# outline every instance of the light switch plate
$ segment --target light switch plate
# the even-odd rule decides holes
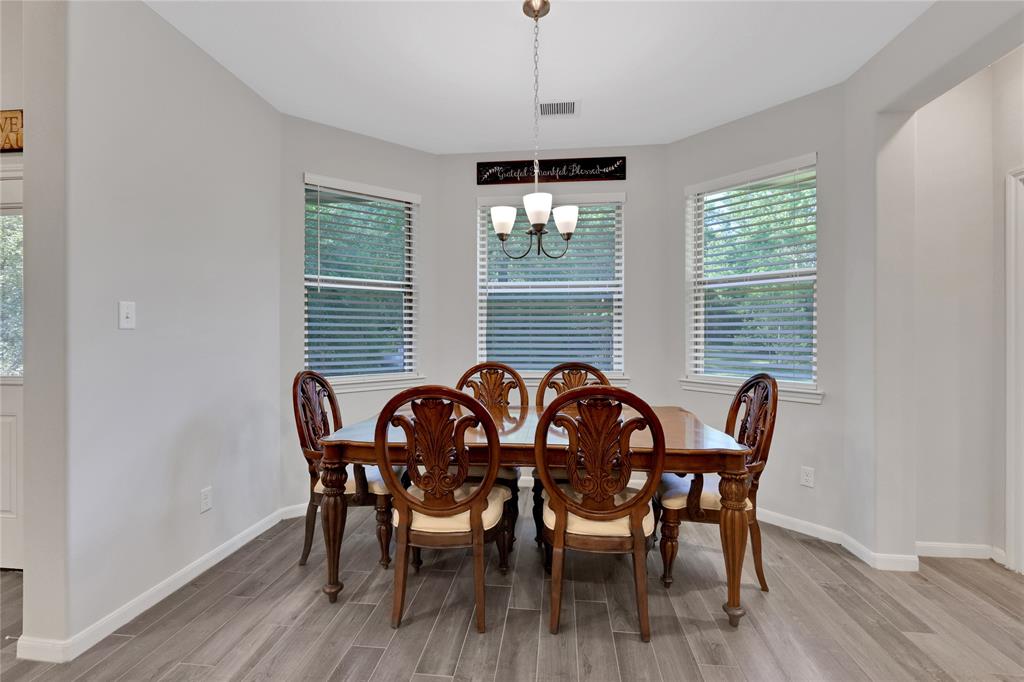
[[[800,476],[800,485],[813,488],[815,485],[814,476],[815,472],[814,468],[805,466],[801,467]]]
[[[213,504],[212,499],[212,486],[201,489],[200,495],[200,514],[204,513],[212,509]]]
[[[136,329],[136,307],[134,301],[118,301],[118,329]]]

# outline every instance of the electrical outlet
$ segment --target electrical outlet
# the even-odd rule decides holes
[[[802,466],[800,472],[800,485],[813,488],[815,485],[815,470],[810,467]]]
[[[123,330],[136,328],[136,322],[135,301],[118,301],[118,328]]]
[[[206,487],[200,491],[200,514],[204,513],[212,509],[213,504],[212,497],[212,487]]]

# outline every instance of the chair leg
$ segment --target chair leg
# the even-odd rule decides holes
[[[411,547],[411,561],[413,568],[416,573],[419,573],[422,564],[421,551],[419,547]]]
[[[543,555],[543,566],[546,573],[551,574],[552,570],[552,560],[553,550],[552,545],[544,541],[542,545]]]
[[[392,627],[396,629],[400,626],[403,614],[409,563],[408,550],[408,529],[399,527],[396,545],[396,565],[394,581],[394,588],[392,618]]]
[[[476,608],[476,625],[477,631],[481,633],[485,632],[486,627],[485,616],[485,562],[484,555],[483,534],[481,529],[478,536],[474,531],[473,548],[474,585]]]
[[[535,479],[533,486],[533,515],[535,523],[535,541],[539,547],[543,547],[543,485],[539,479]]]
[[[501,522],[503,528],[496,538],[495,542],[499,556],[498,567],[501,574],[506,576],[509,566],[509,559],[512,543],[512,536],[511,519],[506,509],[505,514]]]
[[[557,634],[559,628],[564,562],[564,546],[556,546],[551,549],[551,593],[550,616],[550,624],[549,629],[552,634]]]
[[[510,519],[510,531],[509,552],[516,539],[515,535],[519,514],[519,490],[518,481],[510,481],[510,487],[511,497],[508,503],[510,507],[511,514]]]
[[[646,546],[646,537],[641,540],[634,542],[633,557],[635,579],[636,599],[639,618],[641,639],[645,642],[650,641],[650,628],[648,602],[646,558],[647,553]]]
[[[305,532],[304,543],[299,563],[300,567],[306,565],[312,546],[318,512],[319,502],[315,494],[312,493],[307,507],[305,521]]]
[[[389,495],[376,495],[376,513],[377,529],[376,529],[381,555],[379,563],[382,567],[387,568],[390,562],[390,557],[389,553],[392,530],[392,520],[391,501]]]
[[[762,546],[761,533],[756,518],[749,524],[752,550],[755,569],[760,585],[762,591],[768,592],[769,590],[765,577],[763,569],[762,556]]]
[[[673,581],[672,571],[674,562],[678,551],[678,537],[680,521],[680,510],[672,509],[662,509],[662,530],[660,544],[660,550],[663,562],[663,571],[662,582],[666,588],[670,587]]]

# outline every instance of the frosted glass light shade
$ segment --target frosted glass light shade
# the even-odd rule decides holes
[[[557,207],[553,209],[554,219],[559,233],[569,235],[573,234],[576,228],[578,219],[578,206],[574,205],[567,205]]]
[[[512,231],[515,221],[517,209],[511,206],[495,206],[491,208],[491,216],[493,228],[496,234],[503,235],[508,235]]]
[[[551,193],[541,192],[537,192],[524,195],[523,200],[524,207],[531,225],[546,224],[551,211],[552,197]]]

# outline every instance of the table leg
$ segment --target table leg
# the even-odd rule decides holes
[[[746,505],[749,483],[747,474],[722,472],[720,476],[721,509],[719,518],[720,532],[727,579],[727,600],[722,609],[727,613],[730,625],[737,626],[745,611],[740,604],[740,586],[748,532],[747,523]]]
[[[336,461],[326,461],[326,455],[322,463],[321,478],[324,485],[324,490],[321,505],[322,524],[325,541],[327,561],[327,582],[322,589],[332,603],[336,602],[338,593],[344,588],[339,577],[339,563],[341,546],[343,538],[347,513],[347,501],[344,494],[347,478],[347,474],[344,462]]]

